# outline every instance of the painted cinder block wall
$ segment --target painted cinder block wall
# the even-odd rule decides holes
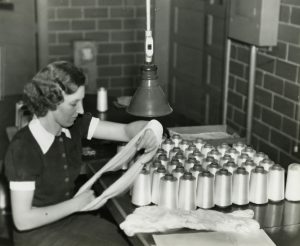
[[[48,30],[49,36],[48,40],[49,50],[49,61],[61,59],[69,60],[73,61],[73,42],[79,40],[90,40],[96,42],[98,51],[97,60],[97,87],[103,86],[107,88],[110,96],[132,95],[138,83],[137,81],[140,75],[140,66],[144,61],[144,32],[146,25],[145,0],[48,0]]]
[[[267,153],[271,159],[285,167],[290,163],[300,161],[300,97],[300,0],[281,0],[280,13],[280,18],[278,28],[278,45],[271,50],[265,49],[259,49],[257,59],[253,123],[253,132],[251,136],[251,143],[255,149]],[[227,124],[237,131],[240,135],[245,136],[248,85],[250,49],[249,46],[233,41],[230,65],[229,91]],[[298,152],[293,151],[295,146],[299,148]]]

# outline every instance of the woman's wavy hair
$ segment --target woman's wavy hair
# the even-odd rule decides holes
[[[64,61],[56,61],[51,63],[37,73],[29,83],[25,85],[24,90],[24,102],[28,107],[30,111],[38,117],[42,117],[46,115],[49,110],[55,110],[59,104],[63,102],[64,98],[62,92],[69,95],[75,93],[79,87],[85,84],[85,76],[82,70],[73,65],[72,63]]]

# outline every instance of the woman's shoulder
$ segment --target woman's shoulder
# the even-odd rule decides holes
[[[34,177],[40,172],[41,168],[41,151],[37,144],[28,127],[29,126],[25,126],[25,127],[18,131],[13,138],[9,145],[5,155],[5,159],[4,163],[5,173],[9,180],[21,181],[24,180],[34,180]]]
[[[14,136],[11,141],[8,149],[14,148],[21,148],[25,149],[29,148],[32,149],[36,147],[36,142],[28,126],[28,125],[19,130]]]
[[[12,139],[12,142],[17,141],[23,140],[24,141],[29,141],[33,140],[33,137],[31,133],[28,125],[25,126],[16,132],[16,133]]]
[[[76,120],[72,126],[68,129],[70,130],[72,134],[77,134],[83,137],[86,135],[87,135],[88,130],[90,126],[91,121],[93,117],[92,114],[87,112],[87,113],[82,114],[78,115],[78,116]]]
[[[93,116],[91,113],[87,112],[86,112],[82,114],[79,114],[75,122],[76,125],[76,123],[78,124],[89,123],[91,120]]]

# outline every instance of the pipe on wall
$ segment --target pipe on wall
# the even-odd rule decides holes
[[[223,111],[223,125],[226,125],[227,120],[227,116],[228,98],[228,93],[229,81],[230,67],[230,63],[231,45],[231,39],[227,39],[226,44],[225,68],[225,72],[224,77],[225,75],[224,90],[224,94]]]
[[[249,74],[249,78],[248,97],[247,116],[246,136],[246,143],[249,144],[250,144],[251,140],[252,126],[253,113],[254,99],[255,79],[256,58],[257,52],[257,47],[254,45],[252,45],[251,48]]]
[[[248,100],[247,111],[246,133],[246,143],[249,145],[251,141],[252,126],[253,112],[254,101],[255,79],[256,61],[257,51],[257,47],[253,45],[251,47],[249,74]],[[226,46],[225,69],[224,90],[223,111],[223,124],[226,125],[227,119],[228,97],[229,80],[230,70],[230,65],[231,43],[231,39],[227,39]]]

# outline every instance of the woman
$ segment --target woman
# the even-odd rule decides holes
[[[101,218],[88,214],[78,212],[95,198],[93,191],[89,190],[75,197],[75,191],[74,182],[79,174],[81,166],[81,138],[93,138],[123,141],[128,141],[133,137],[146,125],[146,121],[139,121],[128,124],[124,124],[102,121],[88,114],[84,114],[82,103],[85,92],[85,77],[81,70],[67,62],[59,61],[50,64],[36,74],[32,81],[25,86],[24,93],[24,100],[34,115],[33,120],[16,134],[8,149],[5,160],[5,172],[10,184],[11,201],[13,220],[16,228],[14,236],[14,240],[16,245],[104,245],[122,245],[127,244],[118,233],[116,227]],[[147,130],[137,143],[137,150],[144,148],[146,152],[152,151],[158,144],[152,130]]]

